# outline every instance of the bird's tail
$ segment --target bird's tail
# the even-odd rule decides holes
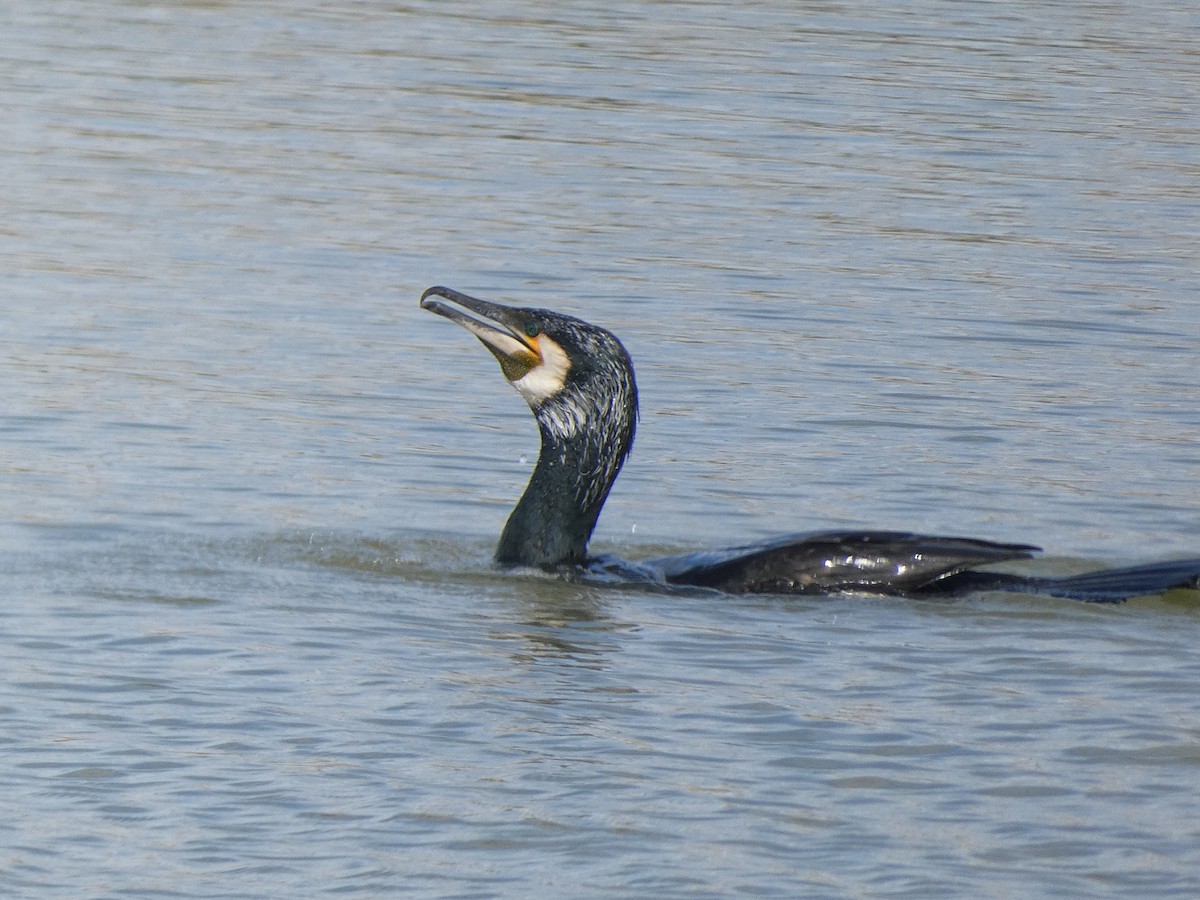
[[[1200,589],[1200,558],[1154,563],[1124,568],[1107,569],[1068,577],[1026,578],[1028,588],[1038,593],[1090,602],[1117,603],[1136,597],[1158,595],[1172,589]]]
[[[958,573],[925,586],[917,593],[930,596],[954,595],[975,591],[995,590],[1045,595],[1096,603],[1118,603],[1137,597],[1160,595],[1174,589],[1200,590],[1200,558],[1101,570],[1065,577],[1031,576],[1009,573],[970,571]]]

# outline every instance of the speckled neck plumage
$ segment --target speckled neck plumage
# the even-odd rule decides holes
[[[582,565],[587,559],[587,545],[604,503],[631,448],[635,431],[637,398],[632,366],[624,349],[610,334],[612,345],[592,348],[598,355],[590,359],[587,374],[573,370],[561,392],[533,407],[541,435],[541,451],[529,484],[506,524],[497,549],[496,560],[502,564],[539,566]]]

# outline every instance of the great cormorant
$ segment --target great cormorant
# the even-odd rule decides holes
[[[1169,562],[1055,578],[977,571],[976,567],[1032,557],[1038,546],[884,531],[835,531],[799,534],[729,549],[630,562],[588,556],[587,546],[603,504],[633,444],[638,408],[632,361],[622,343],[610,332],[573,317],[541,309],[509,307],[477,299],[438,285],[422,293],[420,306],[451,320],[475,335],[498,360],[503,373],[532,409],[541,434],[541,451],[531,479],[502,532],[494,559],[501,565],[588,572],[661,584],[711,588],[726,592],[806,594],[848,592],[911,596],[937,596],[992,589],[1045,594],[1099,602],[1113,602],[1179,587],[1198,587],[1200,560]]]

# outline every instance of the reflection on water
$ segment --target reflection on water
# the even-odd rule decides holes
[[[492,571],[490,550],[537,452],[535,427],[490,360],[416,307],[419,291],[434,283],[579,314],[618,332],[633,354],[643,395],[638,444],[602,518],[597,547],[637,557],[828,525],[902,527],[1044,543],[1057,567],[1197,554],[1197,380],[1196,12],[1184,4],[847,7],[709,3],[529,4],[173,3],[51,1],[7,10],[0,40],[5,129],[0,230],[0,548],[6,605],[0,696],[9,820],[0,827],[0,885],[14,895],[408,894],[711,895],[1195,894],[1196,603],[1185,596],[1110,609],[998,596],[941,604],[651,594]]]

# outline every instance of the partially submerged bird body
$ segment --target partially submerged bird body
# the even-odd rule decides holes
[[[588,556],[587,546],[601,509],[633,444],[638,410],[636,385],[630,356],[612,333],[576,318],[546,310],[504,306],[475,298],[437,285],[423,292],[420,305],[468,329],[495,355],[506,378],[527,401],[538,423],[542,447],[531,479],[502,532],[495,558],[500,565],[595,573],[599,575],[737,593],[822,594],[852,592],[909,596],[947,595],[990,589],[1046,594],[1109,603],[1199,584],[1200,560],[1169,562],[1062,578],[1024,576],[977,569],[1003,562],[1030,558],[1040,550],[1036,546],[888,531],[834,531],[792,535],[739,547],[630,562]]]

